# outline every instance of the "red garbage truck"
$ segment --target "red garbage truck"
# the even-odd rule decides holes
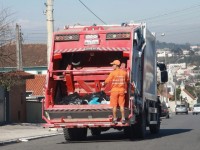
[[[156,57],[155,39],[155,34],[149,31],[145,23],[133,24],[128,24],[124,23],[120,25],[103,25],[81,26],[67,26],[62,30],[58,31],[53,34],[51,56],[46,79],[45,90],[45,98],[43,101],[42,117],[46,122],[45,126],[51,128],[63,128],[64,136],[66,141],[75,140],[84,140],[87,136],[88,129],[92,135],[99,135],[104,131],[111,129],[123,130],[126,135],[131,138],[133,137],[144,138],[146,133],[146,127],[149,127],[151,133],[158,133],[160,128],[160,102],[157,95],[157,90],[158,84],[165,83],[168,79],[165,65],[158,63]],[[129,78],[126,91],[125,99],[126,99],[125,110],[126,124],[120,123],[121,115],[119,108],[117,114],[119,122],[113,125],[112,109],[109,104],[109,98],[111,86],[109,83],[104,88],[102,84],[112,70],[111,62],[116,59],[120,60],[123,65],[123,69],[127,72]],[[159,73],[160,77],[159,82],[157,77],[158,69],[160,69]]]

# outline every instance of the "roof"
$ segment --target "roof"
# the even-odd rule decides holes
[[[195,100],[195,97],[189,93],[186,89],[183,89],[184,92],[194,100]]]
[[[22,66],[25,67],[43,66],[46,66],[47,64],[47,48],[46,44],[23,44],[22,47]],[[15,67],[17,66],[16,59],[16,45],[9,45],[7,46],[1,47],[1,54],[2,52],[5,56],[4,61],[1,61],[0,63],[0,67]]]
[[[43,92],[44,84],[45,86],[46,75],[35,75],[35,78],[34,79],[30,79],[26,81],[26,91],[31,91],[33,92],[32,95],[37,96],[35,95],[39,96],[37,95],[41,96],[44,95]]]

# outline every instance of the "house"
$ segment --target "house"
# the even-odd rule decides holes
[[[184,50],[186,49],[182,50],[183,54],[183,55],[188,56],[190,55],[190,51],[188,50]]]
[[[197,98],[190,94],[185,88],[185,86],[183,82],[182,82],[180,86],[181,90],[180,96],[181,98],[180,102],[181,100],[181,103],[188,103],[189,104],[189,108],[193,107],[193,105],[197,103]]]
[[[24,44],[22,47],[22,61],[23,71],[34,74],[46,74],[47,72],[47,48],[46,44]],[[0,64],[0,72],[16,71],[17,70],[16,65],[17,67],[16,56],[16,46],[14,45],[10,45],[4,48],[8,55],[10,55],[9,60],[8,58],[6,63],[2,62]]]
[[[156,53],[157,53],[157,57],[170,57],[174,56],[174,53],[172,52],[168,49],[158,49]]]
[[[44,97],[44,93],[43,89],[45,85],[46,75],[38,74],[40,75],[34,75],[34,79],[28,79],[26,82],[26,91],[30,94],[26,97],[35,97],[33,98],[40,97]]]

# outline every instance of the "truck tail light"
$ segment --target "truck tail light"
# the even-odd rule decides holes
[[[56,54],[54,54],[53,57],[55,59],[62,59],[62,54],[60,53]]]
[[[131,35],[130,32],[125,32],[121,33],[108,33],[107,32],[106,37],[107,40],[111,40],[124,39],[128,39],[126,40],[130,39]]]
[[[66,35],[62,34],[63,35],[58,34],[60,35],[55,35],[55,39],[54,37],[55,41],[79,41],[79,34],[64,34]]]

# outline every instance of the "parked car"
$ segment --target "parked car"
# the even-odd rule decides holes
[[[180,105],[176,105],[175,109],[175,113],[178,114],[179,113],[183,113],[188,114],[188,110],[187,106],[183,104],[178,104]]]
[[[170,115],[169,112],[170,114],[169,109],[165,103],[162,103],[161,106],[161,117],[164,117],[168,119],[169,117],[170,119]]]
[[[194,105],[193,108],[193,115],[196,114],[196,116],[199,112],[200,114],[200,103],[198,103]]]

